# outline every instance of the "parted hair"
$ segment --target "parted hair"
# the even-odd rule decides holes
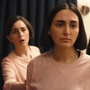
[[[87,45],[87,39],[84,26],[83,20],[81,15],[79,11],[76,6],[71,3],[61,3],[63,4],[58,4],[58,5],[54,7],[48,15],[46,19],[43,27],[42,30],[40,38],[40,44],[42,48],[46,48],[47,49],[55,47],[54,46],[54,42],[51,37],[51,35],[48,35],[48,31],[50,30],[51,24],[53,19],[58,12],[64,9],[68,9],[75,13],[78,17],[79,19],[79,32],[78,37],[75,43],[74,44],[74,48],[79,50],[83,50],[86,49]]]
[[[17,15],[15,16],[14,16],[7,21],[5,28],[5,37],[9,35],[10,35],[11,31],[12,28],[15,22],[19,20],[23,21],[27,27],[29,31],[30,37],[31,38],[35,37],[34,36],[34,31],[32,26],[29,21],[24,18],[24,17]]]

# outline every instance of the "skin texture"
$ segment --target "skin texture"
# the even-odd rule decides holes
[[[77,60],[77,52],[74,48],[74,44],[78,36],[79,30],[79,21],[78,17],[75,13],[70,10],[66,9],[59,11],[55,16],[52,21],[51,26],[51,27],[48,33],[49,33],[49,36],[50,34],[54,42],[54,47],[53,56],[56,61],[60,63],[68,63],[73,62],[71,61],[75,58],[72,58],[76,56],[75,60],[76,58]],[[69,52],[69,56],[68,54]]]

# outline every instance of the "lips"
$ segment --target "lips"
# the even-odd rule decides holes
[[[25,40],[23,39],[21,40],[19,41],[22,42]]]
[[[61,40],[71,40],[68,38],[61,38]]]
[[[62,38],[59,40],[64,41],[70,41],[72,39],[66,38]]]

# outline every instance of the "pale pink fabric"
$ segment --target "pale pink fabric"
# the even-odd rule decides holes
[[[3,58],[2,64],[1,62],[2,68],[2,73],[4,81],[4,83],[3,90],[11,90],[11,85],[16,81],[21,83],[25,81],[26,79],[27,70],[27,66],[31,59],[39,55],[40,55],[40,51],[39,48],[38,48],[34,46],[30,46],[31,56],[29,56],[25,58],[20,57],[16,55],[12,52],[7,56],[8,57]]]
[[[28,66],[27,71],[28,69],[27,73],[26,88],[26,90],[90,90],[90,56],[85,54],[81,52],[80,56],[74,63],[70,64],[60,64],[55,61],[52,56],[52,51],[50,51],[45,53],[44,53],[37,57],[31,60],[31,61]]]

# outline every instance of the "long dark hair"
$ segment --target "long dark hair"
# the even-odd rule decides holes
[[[52,21],[55,16],[59,11],[64,9],[68,9],[72,11],[78,16],[79,20],[79,36],[76,41],[74,45],[74,48],[77,49],[82,50],[86,48],[87,46],[87,39],[84,26],[82,17],[76,6],[70,3],[66,4],[68,3],[64,3],[60,4],[54,7],[51,11],[47,17],[42,30],[40,38],[40,43],[41,47],[46,48],[50,48],[54,47],[54,43],[50,35],[48,35],[48,32],[50,29]]]

